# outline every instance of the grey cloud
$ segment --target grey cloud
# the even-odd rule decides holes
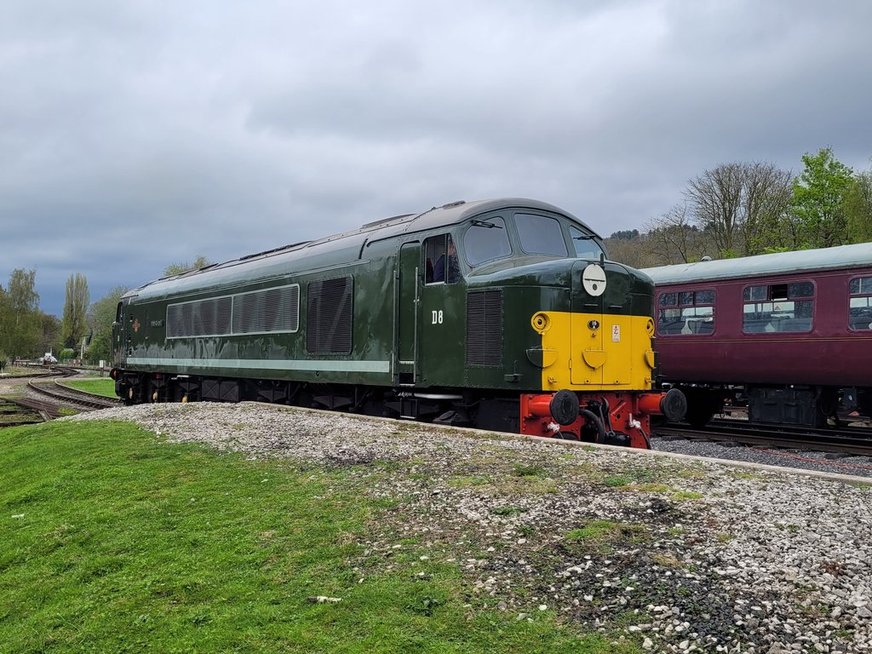
[[[45,310],[60,311],[65,277],[74,271],[87,273],[93,296],[119,284],[137,285],[159,275],[165,265],[203,254],[214,261],[354,227],[364,222],[457,199],[526,194],[567,207],[602,232],[639,227],[677,202],[688,178],[727,160],[764,160],[798,170],[802,153],[831,145],[839,159],[857,168],[868,168],[872,140],[866,110],[870,103],[868,28],[872,6],[864,2],[677,2],[447,2],[423,6],[395,1],[366,5],[336,0],[317,3],[119,2],[92,0],[84,4],[20,0],[6,4],[0,28],[0,122],[0,223],[4,240],[0,284],[14,267],[36,268]]]

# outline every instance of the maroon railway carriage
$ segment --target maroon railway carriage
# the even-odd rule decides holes
[[[724,399],[742,391],[748,400],[750,418],[757,421],[820,426],[836,413],[840,394],[850,397],[863,414],[872,415],[872,243],[644,269],[655,282],[656,331],[661,379],[685,390],[688,401],[688,419],[693,424],[703,424],[722,409]]]

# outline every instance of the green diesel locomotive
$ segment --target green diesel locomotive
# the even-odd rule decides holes
[[[269,401],[531,434],[648,447],[649,415],[664,413],[675,419],[683,410],[683,395],[651,393],[654,365],[651,280],[636,270],[606,260],[600,237],[571,214],[545,203],[521,198],[452,203],[417,214],[403,215],[363,225],[360,229],[310,242],[302,242],[152,282],[125,294],[118,306],[114,332],[116,393],[128,403],[175,401]]]

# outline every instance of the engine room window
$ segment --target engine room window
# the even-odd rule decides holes
[[[814,299],[797,299],[801,298],[814,298],[814,284],[809,281],[781,284],[749,286],[744,289],[743,322],[743,333],[781,333],[804,332],[811,330],[814,305]]]
[[[427,239],[424,244],[425,258],[425,284],[444,283],[454,283],[460,279],[460,269],[455,245],[450,235],[445,234]]]
[[[504,221],[500,216],[485,220],[474,220],[465,233],[463,242],[464,250],[468,263],[473,267],[483,263],[511,255],[512,251]]]
[[[658,335],[707,335],[714,333],[715,321],[715,314],[714,310],[715,294],[714,290],[702,290],[676,293],[664,293],[660,295],[657,328]]]
[[[299,285],[292,285],[265,290],[233,295],[233,311],[232,322],[234,334],[245,334],[287,332],[294,332],[298,331],[299,309]]]
[[[515,223],[519,234],[521,249],[528,254],[540,254],[566,257],[568,253],[560,224],[555,218],[531,214],[517,213],[515,217]]]
[[[849,290],[850,295],[849,304],[849,326],[851,330],[858,331],[865,331],[872,330],[872,277],[861,277],[850,280]]]
[[[232,301],[229,295],[224,297],[176,304],[167,306],[166,321],[166,338],[217,336],[229,335],[231,331],[231,313]]]
[[[215,336],[227,336],[258,333],[290,333],[298,331],[299,311],[299,285],[290,285],[263,290],[236,294],[211,299],[172,304],[166,308],[167,339]]]
[[[570,226],[569,231],[576,257],[586,259],[599,259],[605,252],[592,234],[586,233],[576,227]]]

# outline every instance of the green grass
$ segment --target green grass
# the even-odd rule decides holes
[[[91,379],[85,379],[67,380],[63,384],[75,389],[110,398],[117,398],[115,391],[115,381],[109,378],[93,378]]]
[[[474,602],[457,563],[419,558],[427,550],[407,543],[390,560],[393,570],[361,544],[383,532],[384,501],[367,497],[364,476],[346,470],[326,469],[276,460],[257,462],[195,446],[167,444],[130,424],[99,421],[8,428],[0,434],[0,606],[0,650],[12,652],[473,652],[636,652],[633,645],[614,646],[605,635],[580,633],[557,622],[552,612],[535,613],[528,621]],[[313,603],[308,598],[320,595],[341,598],[339,603]]]
[[[571,530],[565,535],[566,540],[571,541],[598,541],[603,539],[620,530],[621,524],[614,521],[608,520],[593,520],[582,527]]]
[[[37,372],[41,372],[43,369],[33,367],[12,366],[8,365],[3,368],[2,373],[9,377],[23,376],[30,375]]]

